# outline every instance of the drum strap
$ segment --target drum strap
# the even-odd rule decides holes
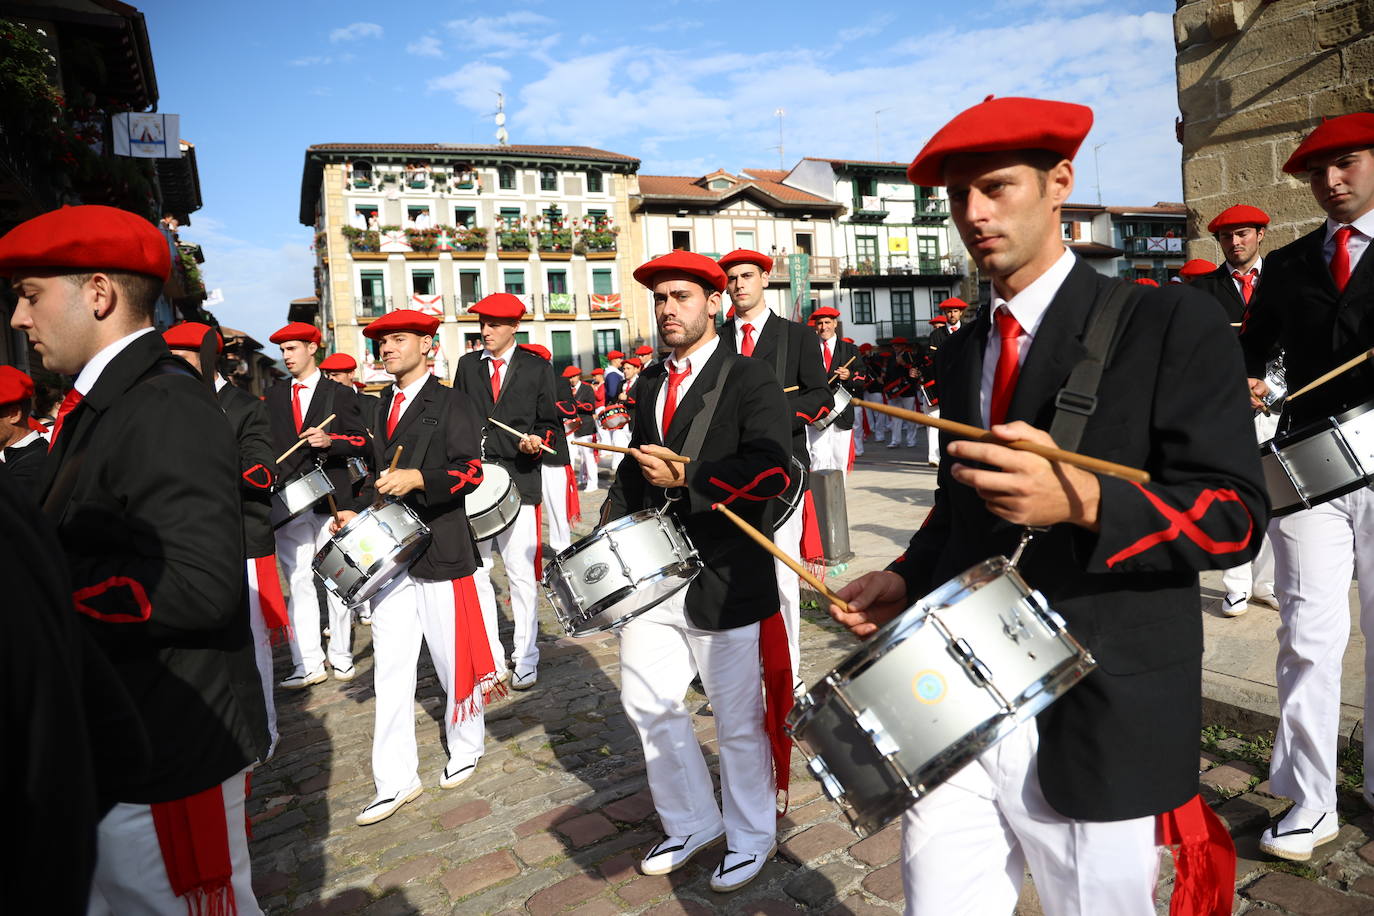
[[[1119,340],[1124,318],[1134,306],[1143,291],[1140,286],[1119,281],[1110,285],[1106,294],[1095,301],[1083,339],[1086,354],[1074,367],[1067,381],[1055,398],[1056,412],[1049,432],[1058,447],[1070,451],[1077,449],[1088,421],[1098,406],[1097,396],[1103,371],[1109,362]]]
[[[727,351],[722,348],[717,348],[717,352],[722,355],[722,363],[715,384],[704,396],[702,409],[694,417],[683,446],[683,454],[694,457],[699,455],[709,429],[721,395],[725,387],[732,369],[739,358],[735,353]]]

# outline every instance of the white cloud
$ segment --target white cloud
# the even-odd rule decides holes
[[[444,56],[441,40],[432,35],[425,35],[407,44],[405,51],[413,56],[440,58]]]
[[[537,35],[555,23],[552,19],[530,11],[517,11],[496,17],[479,17],[452,20],[445,23],[446,28],[453,33],[455,40],[465,49],[503,56],[513,53],[535,51],[546,41],[548,37]]]
[[[697,19],[674,18],[657,22],[644,26],[644,30],[651,33],[670,32],[679,32],[701,28],[705,23]]]
[[[458,104],[473,111],[482,112],[492,111],[495,103],[495,95],[512,76],[508,71],[499,66],[475,60],[446,75],[428,80],[427,87],[429,91],[446,91],[451,93]]]
[[[331,43],[354,41],[366,38],[380,38],[383,34],[383,28],[380,24],[365,22],[355,22],[345,27],[337,28],[330,32],[329,39]]]
[[[872,18],[868,23],[858,26],[842,29],[836,36],[839,43],[846,44],[864,38],[880,34],[896,21],[897,17],[892,14]],[[1089,0],[1090,3],[1096,0]]]
[[[329,56],[308,56],[289,60],[288,65],[298,67],[308,67],[329,64],[333,59]]]

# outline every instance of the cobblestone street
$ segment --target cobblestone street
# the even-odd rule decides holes
[[[660,832],[646,786],[641,749],[621,710],[616,636],[562,639],[552,613],[541,599],[542,657],[538,686],[493,704],[487,712],[487,750],[473,778],[453,791],[436,787],[445,756],[440,744],[441,692],[425,657],[416,712],[424,795],[384,822],[363,828],[353,819],[374,794],[370,768],[372,716],[371,653],[367,627],[354,628],[359,677],[348,684],[330,681],[301,692],[277,692],[282,738],[276,757],[254,774],[251,804],[255,885],[269,913],[466,914],[499,913],[875,913],[901,910],[902,893],[896,825],[860,841],[794,755],[790,810],[779,822],[779,853],[755,882],[732,894],[713,894],[706,880],[719,846],[669,878],[640,876],[635,863]],[[1240,856],[1236,913],[1347,914],[1374,912],[1374,821],[1357,794],[1347,794],[1341,835],[1303,866],[1262,861],[1254,843],[1264,821],[1287,804],[1269,796],[1253,747],[1226,737],[1201,755],[1202,791],[1236,835]],[[849,482],[849,518],[857,559],[838,577],[841,582],[894,556],[928,504],[934,474],[916,463],[925,449],[871,450]],[[803,676],[812,683],[856,646],[818,610],[803,611]],[[709,753],[713,748],[713,722],[701,696],[691,695],[699,737]],[[605,491],[583,495],[583,521],[574,537],[588,531]],[[1030,916],[1041,911],[1029,885],[1017,912]],[[1172,870],[1166,856],[1159,891],[1166,912]],[[284,650],[277,655],[279,676],[287,664]],[[509,639],[509,616],[503,612],[503,633]]]

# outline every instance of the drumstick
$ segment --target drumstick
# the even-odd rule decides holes
[[[1334,369],[1329,371],[1296,391],[1289,393],[1287,397],[1289,401],[1321,385],[1356,366],[1366,359],[1374,359],[1374,348],[1351,359]]]
[[[328,504],[336,526],[341,528],[342,524],[338,508],[332,492],[326,494]]]
[[[856,357],[852,355],[849,360],[839,368],[846,369],[853,362]],[[838,371],[832,375],[828,381],[828,384],[832,384],[838,377]]]
[[[526,436],[517,430],[494,419],[489,417],[489,422],[510,433],[518,439],[523,440]],[[541,442],[538,446],[549,454],[554,455],[558,454],[554,450]]]
[[[398,445],[394,454],[390,465],[388,469],[388,473],[393,472],[397,468],[404,446],[402,445]]]
[[[829,601],[848,613],[849,608],[846,602],[830,591],[826,585],[759,531],[722,504],[716,503],[711,507],[723,513],[753,540],[787,566]]]
[[[570,440],[572,444],[598,450],[606,450],[626,454],[631,454],[633,449],[602,443],[594,443],[576,440]],[[692,460],[688,457],[671,453],[665,456],[654,456],[666,460],[686,464]]]
[[[962,438],[998,444],[1014,449],[1031,452],[1052,461],[1059,461],[1092,471],[1138,483],[1150,482],[1150,475],[1146,471],[1085,455],[1035,443],[1026,440],[1002,441],[988,431],[978,427],[879,403],[857,400],[851,403],[857,406],[940,429]]]
[[[280,464],[307,441],[303,436],[288,450],[276,459],[276,463]],[[330,423],[337,415],[331,414],[317,425],[318,428],[322,429]]]
[[[783,389],[783,393],[788,393],[793,392],[799,390],[799,386],[794,385],[794,386],[787,387]]]

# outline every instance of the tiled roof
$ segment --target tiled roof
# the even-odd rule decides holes
[[[769,181],[780,182],[790,173],[785,169],[761,169],[747,168],[742,170],[745,174],[754,178]]]
[[[1186,217],[1187,213],[1186,207],[1183,203],[1167,202],[1159,202],[1150,206],[1107,206],[1107,211],[1114,215],[1140,214],[1170,216]]]
[[[820,157],[803,157],[808,160],[825,162],[835,165],[841,165],[874,166],[890,168],[900,168],[905,170],[909,164],[908,162],[840,159]]]
[[[1103,212],[1107,210],[1105,206],[1097,204],[1081,204],[1069,202],[1062,205],[1062,209],[1068,211],[1099,212]]]
[[[1080,243],[1068,243],[1068,247],[1080,256],[1088,258],[1111,258],[1118,257],[1124,254],[1123,250],[1099,243],[1093,242],[1082,242]]]
[[[527,155],[638,163],[639,158],[586,146],[526,145],[480,145],[421,143],[325,143],[309,146],[308,151],[386,152],[441,153],[503,155]]]
[[[826,205],[839,208],[835,202],[783,184],[778,181],[754,177],[740,182],[725,190],[712,191],[699,184],[704,178],[689,176],[658,176],[641,174],[638,179],[641,198],[697,199],[705,202],[721,200],[746,188],[753,187],[782,202],[804,204]],[[745,170],[751,174],[769,170]]]

